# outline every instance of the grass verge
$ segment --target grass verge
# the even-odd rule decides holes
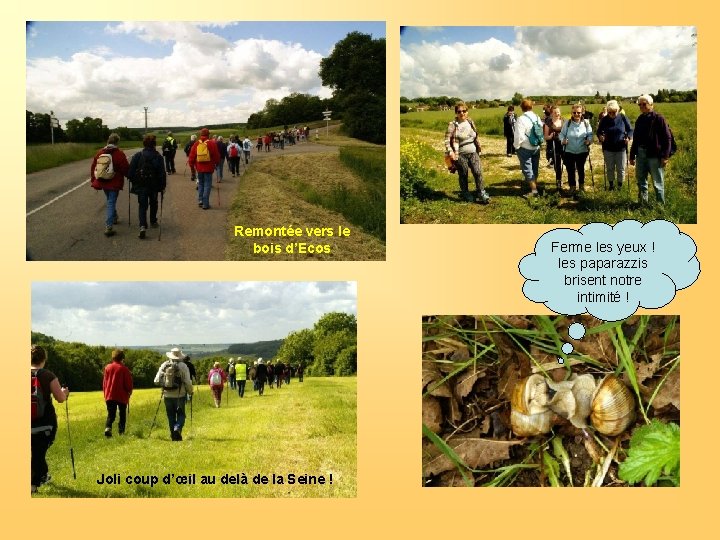
[[[58,436],[47,454],[53,481],[40,488],[37,497],[356,497],[357,446],[356,423],[356,378],[348,378],[306,378],[302,384],[295,380],[280,389],[266,389],[265,396],[259,397],[249,382],[245,397],[240,399],[235,392],[223,393],[222,407],[215,409],[208,386],[201,386],[195,397],[191,427],[189,403],[186,408],[187,418],[183,442],[171,442],[164,408],[161,403],[152,435],[150,427],[161,396],[158,389],[137,389],[132,397],[126,435],[118,437],[116,422],[114,436],[108,440],[103,436],[105,409],[102,392],[73,393],[69,401],[69,417],[77,477],[73,481],[64,405],[56,406],[59,422]],[[222,484],[223,474],[241,478],[244,473],[248,484]],[[325,478],[326,484],[302,484],[298,481],[302,475]],[[184,476],[189,480],[195,473],[195,484],[180,484],[177,480]],[[119,475],[119,483],[97,483],[104,476],[112,479]],[[267,476],[267,484],[252,482],[256,475]],[[201,484],[202,476],[214,479],[214,483]],[[173,474],[170,484],[163,484],[162,477]],[[140,483],[126,481],[128,476],[139,477]],[[150,486],[153,476],[158,478],[157,484]],[[295,475],[295,483],[289,484],[291,474]]]

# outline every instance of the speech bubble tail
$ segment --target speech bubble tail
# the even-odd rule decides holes
[[[557,357],[558,363],[562,365],[563,363],[564,365],[564,359],[560,357]]]

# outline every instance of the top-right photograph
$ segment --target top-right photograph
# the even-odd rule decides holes
[[[697,31],[695,27],[604,26],[592,27],[405,27],[400,28],[400,221],[405,224],[472,223],[616,223],[627,218],[646,222],[659,218],[679,224],[697,224]]]

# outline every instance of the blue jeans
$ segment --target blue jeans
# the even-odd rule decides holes
[[[210,204],[209,201],[212,188],[212,172],[197,172],[199,184],[198,185],[198,203],[202,203],[203,208],[209,208]]]
[[[650,174],[653,182],[657,202],[664,204],[665,200],[664,191],[664,167],[660,165],[660,159],[657,157],[649,157],[645,148],[639,147],[636,158],[636,176],[639,192],[639,202],[648,202],[648,188],[647,175]]]
[[[106,217],[106,226],[110,227],[113,225],[115,217],[117,214],[116,207],[119,191],[113,190],[103,190],[105,194],[107,200]]]
[[[219,180],[223,180],[223,171],[225,160],[225,158],[221,158],[220,161],[216,167],[217,175]]]
[[[175,397],[165,397],[164,399],[165,407],[168,419],[170,432],[176,430],[181,432],[184,426],[185,420],[186,419],[185,410],[186,396],[177,398]]]
[[[626,161],[627,154],[625,149],[618,151],[603,151],[606,177],[611,188],[613,187],[615,180],[617,180],[618,187],[622,186],[625,177]]]
[[[521,147],[517,149],[517,154],[522,172],[525,180],[529,182],[538,180],[539,166],[540,155],[539,146],[536,150],[531,150]]]

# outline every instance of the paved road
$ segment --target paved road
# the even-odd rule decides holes
[[[117,206],[120,221],[115,227],[117,234],[109,238],[104,236],[105,197],[103,192],[92,189],[89,182],[90,159],[26,175],[26,236],[27,248],[33,260],[68,260],[72,261],[95,260],[223,260],[225,245],[228,237],[227,212],[241,177],[231,178],[226,163],[223,183],[213,185],[210,210],[203,210],[197,206],[197,193],[194,182],[190,182],[190,170],[185,171],[185,154],[180,150],[176,156],[177,174],[169,175],[163,203],[161,238],[158,242],[160,229],[149,229],[146,240],[138,239],[137,197],[129,194],[129,181],[120,193]],[[266,153],[252,153],[252,159],[270,159],[277,156],[299,153],[337,151],[337,148],[311,143],[303,143]],[[129,159],[136,150],[126,152]],[[128,226],[128,203],[130,203],[130,217]]]

